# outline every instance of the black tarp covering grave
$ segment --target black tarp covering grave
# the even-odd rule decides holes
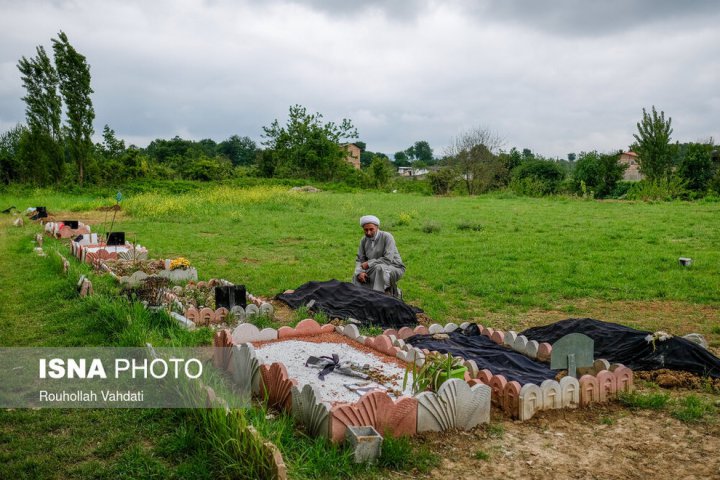
[[[530,328],[520,333],[529,339],[541,342],[553,343],[567,334],[576,332],[585,334],[594,340],[595,358],[603,358],[612,363],[620,363],[634,370],[654,370],[662,368],[685,371],[715,378],[720,378],[720,359],[702,347],[681,337],[673,337],[664,341],[656,341],[654,345],[645,339],[653,332],[642,331],[616,324],[588,318],[577,319],[571,318],[550,325]]]
[[[447,353],[475,361],[479,369],[488,369],[495,375],[503,375],[509,381],[517,381],[522,385],[529,383],[541,384],[544,380],[556,378],[558,371],[550,369],[547,364],[537,362],[518,352],[497,344],[487,337],[480,334],[477,325],[472,324],[463,331],[459,330],[449,333],[449,339],[436,339],[431,335],[417,335],[407,338],[406,342],[418,348]]]
[[[299,287],[293,293],[281,294],[276,297],[294,309],[307,305],[314,301],[310,310],[322,312],[331,318],[337,318],[344,319],[353,318],[367,325],[379,325],[385,328],[397,328],[417,325],[416,313],[422,313],[420,309],[410,306],[395,298],[376,291],[335,280],[323,282],[309,282]]]

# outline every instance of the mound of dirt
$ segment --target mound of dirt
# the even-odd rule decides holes
[[[636,379],[648,381],[655,383],[663,388],[673,389],[678,388],[696,390],[705,390],[709,388],[716,392],[720,392],[720,379],[715,379],[701,376],[688,372],[665,369],[650,371],[635,371],[634,374]]]

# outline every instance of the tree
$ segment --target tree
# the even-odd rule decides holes
[[[32,177],[41,183],[46,183],[50,181],[60,182],[63,174],[64,166],[61,144],[61,111],[62,101],[58,91],[59,80],[58,73],[47,54],[43,46],[36,47],[37,56],[28,60],[24,55],[18,63],[18,67],[26,94],[22,99],[26,104],[26,117],[28,130],[23,133],[22,146],[18,152],[20,164],[33,167]]]
[[[376,188],[379,188],[385,186],[395,173],[395,170],[387,159],[379,156],[375,156],[372,161],[369,170],[370,176]]]
[[[371,165],[372,161],[375,157],[380,157],[390,162],[390,160],[387,155],[381,152],[374,152],[366,150],[362,150],[360,158],[361,168],[365,169]]]
[[[21,139],[27,130],[24,126],[18,124],[13,128],[6,132],[0,135],[0,182],[8,184],[14,181],[23,180],[26,172],[24,166],[21,161],[19,153]]]
[[[484,127],[478,127],[462,133],[451,140],[451,144],[446,150],[446,154],[449,159],[450,164],[455,166],[464,179],[467,188],[468,194],[473,195],[491,188],[495,183],[495,177],[500,174],[503,167],[496,154],[499,149],[503,144],[502,138],[494,132]]]
[[[96,147],[103,157],[107,159],[118,158],[125,153],[126,149],[124,141],[117,138],[114,131],[106,124],[103,129],[103,142]]]
[[[427,177],[434,195],[448,195],[458,183],[458,178],[457,171],[453,168],[445,166],[436,171],[428,173]]]
[[[394,157],[394,162],[397,167],[407,166],[411,165],[407,154],[405,151],[399,151],[394,154],[393,159]]]
[[[513,172],[513,179],[511,183],[513,190],[522,195],[539,196],[556,193],[560,183],[564,177],[564,173],[562,169],[556,162],[538,159],[534,159],[523,161]]]
[[[418,161],[424,162],[424,164],[428,165],[434,163],[433,151],[428,142],[423,140],[424,141],[416,141],[414,145],[405,150],[405,153],[409,161],[413,162]]]
[[[617,184],[622,179],[624,171],[629,166],[619,163],[619,154],[600,154],[595,151],[590,152],[581,152],[575,166],[573,174],[578,192],[583,184],[594,192],[596,196],[602,198],[611,194]]]
[[[711,181],[718,171],[718,165],[714,164],[712,157],[714,146],[711,138],[707,143],[687,143],[678,146],[677,172],[680,177],[687,182],[687,188],[700,192],[707,191]]]
[[[276,118],[269,126],[263,128],[265,140],[263,144],[273,151],[273,157],[275,164],[274,175],[297,177],[310,177],[322,180],[332,180],[345,170],[345,150],[339,145],[342,140],[357,138],[357,130],[347,118],[338,125],[332,122],[323,123],[323,117],[320,113],[309,114],[304,106],[296,105],[290,107],[288,120],[286,126],[281,126]]]
[[[52,40],[59,83],[66,109],[69,154],[77,166],[78,181],[81,186],[85,179],[86,170],[91,159],[92,148],[93,144],[91,138],[94,132],[93,123],[95,115],[90,96],[93,92],[90,83],[91,79],[89,66],[84,56],[77,52],[69,42],[65,33],[60,31],[57,38]]]
[[[638,155],[638,160],[641,172],[651,181],[665,177],[669,177],[672,171],[670,139],[673,130],[671,126],[672,120],[669,116],[666,121],[663,110],[658,115],[654,105],[650,114],[643,108],[643,118],[637,125],[638,133],[634,134],[636,144],[633,148]]]
[[[232,163],[234,167],[239,165],[248,166],[255,163],[258,149],[256,143],[247,136],[241,137],[237,135],[233,135],[226,140],[220,143],[217,147],[217,153],[226,156]]]

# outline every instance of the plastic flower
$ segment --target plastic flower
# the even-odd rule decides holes
[[[182,269],[186,269],[190,267],[190,261],[187,259],[183,257],[179,257],[174,259],[170,262],[170,270]]]

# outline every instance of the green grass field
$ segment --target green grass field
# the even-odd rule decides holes
[[[658,300],[717,305],[720,299],[720,250],[720,203],[642,203],[586,201],[562,198],[539,199],[490,197],[443,198],[390,193],[288,193],[286,187],[259,187],[247,189],[216,187],[186,194],[141,194],[124,200],[124,215],[116,221],[117,227],[127,232],[127,238],[146,245],[155,257],[187,256],[203,278],[222,277],[247,286],[252,293],[270,296],[312,280],[349,280],[361,231],[356,222],[366,212],[380,216],[383,229],[393,232],[408,271],[401,283],[406,299],[426,310],[438,322],[484,318],[490,312],[503,312],[516,319],[530,309],[566,309],[573,313],[575,300],[584,299],[607,301]],[[0,197],[2,204],[48,204],[53,211],[82,212],[113,203],[111,199],[61,195],[48,196],[41,193],[25,198]],[[677,259],[683,255],[695,259],[692,268],[679,267]],[[93,212],[94,223],[110,224],[106,214]]]
[[[374,192],[291,193],[279,185],[242,188],[211,186],[183,194],[149,193],[127,196],[115,224],[131,240],[148,247],[153,258],[187,257],[205,280],[217,276],[244,285],[255,295],[272,296],[311,280],[349,280],[361,231],[356,221],[367,212],[380,216],[383,228],[393,233],[408,271],[400,284],[406,301],[422,308],[437,322],[473,320],[499,328],[518,328],[572,316],[590,316],[652,330],[663,329],[680,335],[694,330],[707,336],[713,346],[720,344],[718,309],[720,293],[720,203],[644,203],[587,201],[568,198],[527,199],[506,195],[446,198]],[[195,445],[192,422],[174,412],[119,411],[110,413],[77,411],[0,411],[0,478],[182,478],[192,472],[218,473],[222,470],[205,455],[207,446]],[[118,345],[150,339],[154,342],[209,343],[207,330],[191,335],[144,321],[135,330],[107,321],[115,306],[108,306],[115,288],[107,278],[93,279],[108,298],[78,299],[72,287],[77,275],[88,268],[73,264],[74,278],[63,278],[52,259],[34,256],[31,241],[39,226],[12,227],[9,215],[0,222],[0,346]],[[76,217],[91,223],[96,231],[105,231],[113,215],[95,209],[115,203],[111,197],[62,194],[39,190],[0,195],[0,207],[45,205],[59,219]],[[268,425],[265,433],[284,447],[294,476],[340,478],[349,474],[382,475],[381,471],[359,472],[339,460],[343,454],[323,459],[323,446],[303,444],[310,454],[286,447],[300,441]],[[690,269],[678,265],[680,255],[694,258]],[[396,444],[396,451],[413,447]],[[394,469],[392,458],[384,464]],[[428,466],[434,461],[421,456]]]

